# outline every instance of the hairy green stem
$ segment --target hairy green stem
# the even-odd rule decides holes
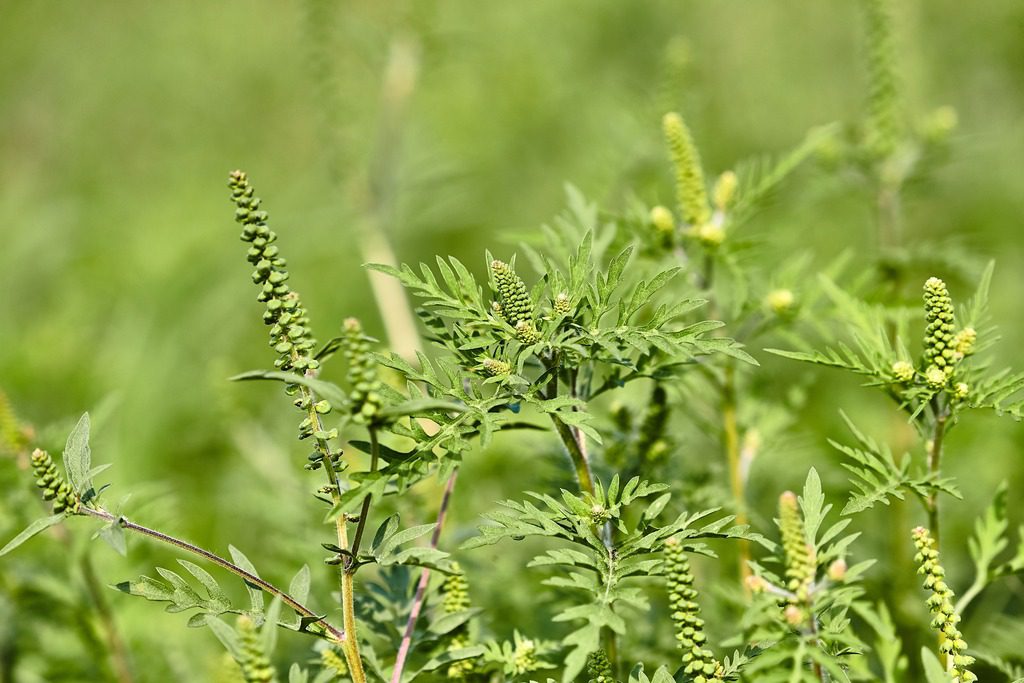
[[[735,521],[739,525],[746,525],[748,521],[746,510],[745,491],[745,483],[742,470],[740,437],[737,416],[737,400],[735,382],[735,367],[731,361],[727,361],[721,391],[722,398],[721,405],[724,447],[726,452],[729,472],[730,488],[736,511]],[[750,555],[750,545],[746,539],[739,539],[739,572],[745,591],[749,592],[747,578],[751,573],[749,565]]]
[[[940,469],[943,443],[949,412],[945,409],[940,407],[937,400],[933,396],[932,403],[932,410],[934,418],[933,432],[928,454],[928,473],[934,477],[938,475]],[[928,514],[928,525],[937,549],[940,547],[940,524],[938,492],[933,490],[929,495],[926,501],[926,506]]]
[[[550,418],[561,440],[574,467],[581,491],[594,495],[595,488],[589,460],[580,443],[574,430],[553,413],[549,413]],[[546,364],[547,369],[551,374],[547,388],[547,398],[551,399],[557,397],[558,385],[558,357],[553,357]]]
[[[555,428],[565,447],[574,467],[581,491],[591,494],[595,494],[595,488],[589,462],[574,434],[572,429],[553,413],[549,415]]]
[[[350,636],[341,643],[354,683],[364,683],[366,679],[359,649],[354,611],[353,578],[347,562],[338,567],[344,626],[345,632]],[[322,456],[329,483],[333,504],[337,507],[340,503],[340,486],[330,446],[327,440],[314,437],[318,453]],[[316,395],[307,387],[300,385],[299,389],[314,434],[324,431],[320,415],[315,409]],[[335,520],[335,529],[338,547],[348,551],[348,516],[339,513]]]
[[[82,505],[79,509],[81,514],[118,524],[121,528],[141,534],[201,557],[240,577],[247,583],[259,588],[270,595],[281,599],[283,603],[301,615],[312,619],[323,628],[326,635],[340,643],[344,643],[348,640],[344,631],[338,629],[316,613],[279,588],[231,562],[205,549],[183,540],[133,522],[122,516],[117,516],[102,508],[95,508]]]

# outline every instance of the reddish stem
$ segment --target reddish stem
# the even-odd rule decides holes
[[[411,648],[412,636],[424,602],[427,587],[429,582],[430,570],[424,566],[418,583],[411,611],[409,615],[391,678],[391,683],[400,683],[404,667]],[[440,535],[447,512],[458,474],[458,469],[455,469],[449,477],[442,497],[437,517],[437,522],[431,538],[430,547],[437,548]]]

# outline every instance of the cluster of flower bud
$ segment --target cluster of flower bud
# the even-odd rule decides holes
[[[959,363],[974,353],[977,341],[977,331],[972,327],[966,327],[956,332],[953,303],[945,283],[940,278],[932,277],[925,282],[923,294],[926,324],[921,367],[917,369],[907,360],[896,360],[891,367],[892,379],[897,383],[911,386],[916,380],[933,391],[945,390],[953,400],[967,400],[971,387],[964,381],[954,381],[954,374]]]
[[[932,277],[927,280],[924,286],[924,292],[926,327],[924,341],[924,357],[926,365],[926,377],[932,382],[928,374],[931,367],[937,368],[946,377],[951,374],[955,360],[954,353],[955,326],[953,304],[945,284],[940,278]]]
[[[807,612],[812,596],[817,566],[817,562],[813,547],[808,544],[803,518],[799,510],[797,497],[792,491],[786,491],[779,498],[779,524],[785,558],[785,568],[786,588],[792,595],[783,613],[788,623],[795,627],[805,624],[810,616]]]
[[[239,634],[240,656],[238,663],[242,670],[246,683],[270,683],[276,680],[276,674],[267,655],[264,651],[260,634],[252,620],[246,616],[240,616],[237,623],[237,630]]]
[[[483,358],[480,363],[480,367],[488,377],[495,377],[507,375],[511,373],[511,366],[506,362],[491,358]]]
[[[36,480],[36,486],[42,490],[44,500],[53,501],[53,510],[55,514],[66,512],[74,515],[78,512],[80,500],[64,477],[60,474],[51,456],[45,451],[37,449],[32,453],[31,462]]]
[[[468,590],[468,583],[457,562],[452,567],[454,572],[446,577],[442,587],[443,598],[442,605],[442,611],[446,614],[453,614],[463,612],[470,609],[471,605]],[[473,659],[462,659],[450,664],[447,671],[448,679],[453,680],[463,680],[476,668]],[[450,652],[471,646],[469,635],[465,624],[458,626],[452,633],[448,648]]]
[[[573,307],[568,294],[564,292],[560,292],[554,297],[553,304],[553,309],[556,315],[567,316],[573,312]]]
[[[531,672],[537,670],[539,663],[536,656],[536,643],[531,639],[517,639],[515,648],[513,652],[513,672],[518,675]]]
[[[381,386],[377,373],[377,366],[372,354],[371,340],[364,335],[360,322],[354,318],[347,318],[343,324],[342,349],[348,365],[347,377],[350,386],[349,409],[356,423],[367,424],[374,422],[379,416],[382,403]]]
[[[672,621],[675,626],[676,639],[683,652],[682,659],[685,672],[694,683],[709,683],[722,680],[723,669],[711,650],[706,647],[706,636],[704,630],[704,622],[700,615],[700,608],[697,602],[697,592],[693,587],[694,579],[689,562],[681,543],[675,538],[670,538],[665,543],[666,572]]]
[[[913,530],[912,535],[917,552],[914,559],[919,566],[918,573],[924,576],[923,587],[932,592],[927,602],[929,609],[934,615],[931,625],[941,635],[940,650],[949,660],[949,668],[955,683],[970,683],[978,679],[968,668],[974,663],[975,659],[966,653],[967,645],[959,628],[960,615],[956,613],[954,605],[954,595],[945,580],[945,571],[939,561],[939,557],[935,542],[928,530],[923,527],[918,527]]]
[[[246,256],[254,268],[252,279],[260,288],[259,301],[265,303],[264,322],[270,326],[270,344],[278,355],[275,366],[282,370],[293,370],[301,373],[316,369],[319,364],[311,355],[315,342],[310,332],[308,316],[297,293],[291,290],[287,282],[289,278],[286,260],[280,256],[276,243],[277,235],[267,227],[267,212],[260,209],[261,200],[256,197],[244,171],[233,171],[228,179],[232,199],[236,205],[235,220],[244,226],[240,239],[251,244]]]
[[[589,676],[588,683],[616,683],[613,673],[611,663],[603,650],[597,650],[588,656],[586,668]]]

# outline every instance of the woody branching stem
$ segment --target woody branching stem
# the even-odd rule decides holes
[[[247,583],[259,588],[270,595],[281,599],[283,603],[304,617],[310,618],[323,629],[323,635],[342,644],[347,640],[345,632],[333,626],[326,620],[281,589],[224,558],[194,544],[133,522],[122,516],[117,516],[104,509],[81,505],[77,513],[94,517],[104,521],[116,523],[123,529],[141,534],[201,557],[240,577]]]

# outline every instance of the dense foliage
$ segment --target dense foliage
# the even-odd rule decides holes
[[[162,504],[154,491],[118,498],[105,448],[93,445],[116,409],[101,405],[66,428],[57,415],[28,413],[0,393],[0,441],[11,475],[4,504],[32,522],[4,539],[0,571],[10,632],[0,632],[0,680],[151,680],[421,682],[448,680],[666,683],[670,681],[1024,681],[1024,662],[1011,634],[1024,632],[1014,591],[1024,567],[1022,535],[1010,533],[1011,484],[986,488],[951,473],[949,462],[978,456],[971,440],[953,440],[975,420],[1022,417],[1024,376],[998,360],[998,336],[989,305],[996,264],[906,237],[904,198],[937,174],[949,156],[957,116],[945,106],[920,117],[906,101],[889,1],[863,0],[868,104],[861,120],[815,127],[783,154],[742,162],[713,175],[702,160],[714,142],[692,132],[683,113],[665,113],[660,121],[667,192],[628,191],[606,204],[569,185],[564,210],[542,229],[496,242],[473,260],[440,253],[416,264],[397,264],[383,229],[392,212],[388,177],[371,178],[362,242],[385,342],[374,338],[356,316],[326,323],[304,292],[319,286],[288,255],[301,236],[269,212],[246,172],[231,172],[227,187],[272,351],[257,370],[231,362],[234,390],[272,385],[286,396],[263,392],[269,424],[234,431],[235,450],[264,452],[222,489],[222,514],[252,520],[246,553],[230,544],[226,554],[183,539],[208,522]],[[780,253],[757,225],[813,173],[836,177],[871,198],[879,247],[876,254]],[[121,615],[134,607],[131,595],[175,615],[163,623],[194,627],[182,644],[213,634],[226,654],[203,660],[161,633],[170,674],[149,672]],[[335,174],[348,163],[333,124],[329,5],[311,1],[306,29],[327,121],[324,151]],[[385,128],[404,106],[410,57],[398,43],[385,85]],[[170,549],[138,578],[122,580],[94,538],[125,557],[152,546]],[[858,378],[849,406],[796,367]],[[808,433],[832,446],[811,465],[789,454]],[[987,505],[968,534],[963,523],[967,493]],[[758,468],[766,460],[785,471],[795,493]],[[294,421],[298,442],[282,446],[280,414]],[[450,519],[461,498],[473,524],[454,527]],[[800,423],[823,410],[837,416],[806,427]],[[497,477],[473,466],[499,460]],[[947,557],[972,572],[946,572]],[[987,424],[1010,434],[1012,419]]]

